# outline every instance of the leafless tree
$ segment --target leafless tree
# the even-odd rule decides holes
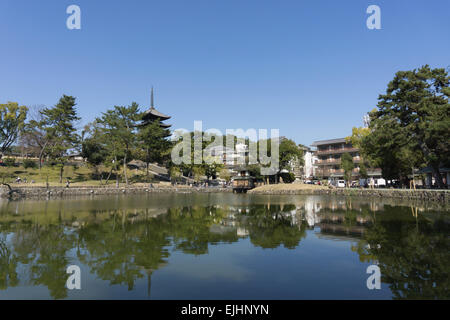
[[[42,128],[41,124],[43,119],[42,110],[46,107],[42,105],[36,105],[29,108],[29,120],[26,125],[25,129],[20,138],[20,142],[26,153],[31,153],[37,155],[39,159],[39,169],[41,169],[42,164],[42,160],[45,154],[45,150],[49,145],[52,141],[49,141],[45,132]]]

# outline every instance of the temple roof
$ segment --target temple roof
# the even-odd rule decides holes
[[[166,120],[172,118],[160,112],[153,107],[149,108],[151,109],[145,111],[143,117],[144,119],[153,118],[158,118],[161,120]]]
[[[172,126],[170,124],[160,123],[160,126],[164,128],[168,128]]]
[[[149,120],[158,119],[161,121],[163,121],[171,118],[171,117],[164,114],[155,109],[154,104],[154,95],[153,88],[152,86],[151,92],[151,96],[150,109],[145,111],[143,116],[143,120],[147,121]],[[165,127],[169,127],[171,125],[168,125],[160,124]]]
[[[143,119],[143,121],[137,126],[145,126],[153,122],[153,119],[145,118],[147,119]],[[165,124],[167,123],[160,122],[160,127],[167,128],[171,127],[171,125],[169,124]]]

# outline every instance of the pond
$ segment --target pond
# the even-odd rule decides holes
[[[418,299],[450,299],[450,208],[435,203],[328,196],[278,196],[219,193],[203,194],[180,194],[168,193],[125,196],[86,197],[57,200],[0,201],[0,299]],[[380,287],[374,287],[376,273],[371,265],[380,271]],[[70,266],[76,266],[79,272],[72,273]],[[76,280],[67,281],[72,274],[77,276]],[[78,282],[79,288],[68,285]]]

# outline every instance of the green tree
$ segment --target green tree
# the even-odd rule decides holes
[[[251,164],[253,165],[249,165],[245,168],[249,171],[250,176],[254,176],[257,181],[261,181],[264,180],[264,176],[262,176],[261,171],[261,166],[258,164]]]
[[[298,165],[302,166],[304,163],[303,156],[303,152],[295,142],[289,139],[283,138],[279,145],[279,153],[280,161],[279,159],[280,169],[285,169],[290,170],[292,162],[298,162]]]
[[[154,121],[147,125],[138,127],[138,134],[139,148],[138,152],[139,158],[146,163],[146,175],[148,180],[149,171],[148,171],[150,163],[155,162],[161,164],[169,158],[170,154],[170,150],[172,143],[167,139],[170,135],[170,131],[168,129],[161,127],[160,122],[158,121]]]
[[[94,170],[94,176],[97,176],[99,173],[98,167],[102,164],[104,164],[108,158],[108,151],[106,147],[106,141],[107,137],[102,133],[98,123],[94,121],[93,123],[87,124],[82,132],[82,149],[81,156],[86,159],[89,164],[93,166]],[[100,179],[102,180],[102,175],[100,172]]]
[[[411,172],[411,169],[426,166],[422,153],[415,143],[405,143],[406,137],[397,136],[395,140],[388,133],[394,135],[396,131],[387,123],[384,128],[384,132],[380,130],[375,131],[365,138],[363,147],[370,156],[372,166],[381,168],[383,176],[387,179],[399,179],[402,184],[408,184],[408,176]],[[402,140],[402,144],[398,142]]]
[[[295,174],[291,172],[286,172],[288,173],[280,173],[280,177],[281,177],[284,183],[293,183],[295,180]]]
[[[432,168],[433,174],[438,186],[443,188],[443,181],[439,171],[440,166],[450,166],[450,150],[449,146],[450,136],[450,105],[448,99],[450,92],[450,77],[444,68],[431,69],[427,64],[419,69],[397,72],[393,80],[389,83],[385,94],[379,96],[378,109],[370,114],[371,119],[370,124],[371,134],[364,139],[364,146],[369,154],[381,163],[384,176],[386,171],[391,175],[401,174],[401,171],[419,165],[421,161]],[[401,161],[406,155],[406,160]]]
[[[350,183],[352,178],[352,174],[354,167],[353,160],[352,156],[348,153],[344,153],[341,157],[341,167],[344,171],[344,176],[348,186]]]
[[[182,172],[184,176],[192,177],[196,176],[198,181],[200,176],[207,174],[208,178],[216,175],[221,166],[217,161],[210,161],[213,163],[208,164],[203,157],[203,152],[207,147],[209,143],[208,139],[203,138],[208,134],[200,131],[190,132],[191,142],[190,140],[191,152],[191,163],[183,163],[177,166]],[[202,141],[200,150],[195,150],[195,145],[194,141],[197,139]],[[202,159],[201,163],[195,163],[194,159]],[[170,162],[169,165],[171,167],[174,165]]]
[[[193,177],[196,182],[200,182],[201,177],[205,175],[205,169],[201,166],[194,166],[192,169],[192,171]]]
[[[42,110],[43,118],[40,126],[45,130],[46,138],[50,143],[46,144],[47,152],[51,159],[57,162],[60,167],[60,184],[62,180],[65,162],[67,161],[67,157],[69,150],[72,150],[78,146],[79,138],[78,134],[76,133],[75,122],[79,120],[75,107],[75,97],[63,95],[55,106],[51,108],[46,108]]]
[[[15,142],[19,135],[21,130],[23,130],[25,124],[25,120],[27,115],[28,108],[24,106],[20,106],[15,102],[9,102],[5,104],[0,104],[0,160],[2,157],[4,152],[8,151],[12,144]]]
[[[284,170],[292,171],[294,165],[300,166],[304,166],[303,151],[294,141],[286,138],[281,137],[278,144],[279,148],[279,169],[281,170],[286,169]],[[267,156],[271,157],[272,153],[272,139],[262,139],[257,141],[257,146],[258,158],[261,144],[266,145],[267,149]],[[272,176],[273,180],[278,181],[279,173]],[[270,180],[272,180],[268,177],[265,177]]]
[[[216,178],[221,169],[224,168],[224,165],[215,161],[211,163],[204,162],[203,166],[205,174],[208,180],[211,178]]]
[[[359,174],[361,178],[368,178],[367,169],[367,165],[370,165],[370,161],[369,157],[365,153],[365,149],[363,146],[363,141],[370,133],[370,128],[366,127],[352,127],[352,135],[346,138],[346,142],[351,143],[352,147],[359,149],[360,162],[360,166],[359,164],[360,169]]]
[[[348,137],[345,139],[347,143],[351,143],[354,148],[362,149],[363,145],[363,141],[365,137],[367,137],[370,133],[370,128],[368,127],[353,127],[352,130],[352,135]]]
[[[102,114],[102,117],[96,120],[102,127],[102,133],[107,136],[106,145],[108,152],[113,158],[114,164],[117,172],[118,159],[122,157],[123,173],[127,186],[129,183],[127,173],[127,161],[131,156],[136,143],[136,128],[137,122],[140,118],[139,113],[139,105],[134,102],[129,106],[114,106],[114,108]],[[118,180],[115,181],[118,185]]]
[[[368,176],[367,168],[365,163],[362,158],[360,164],[360,169],[359,173],[360,177],[365,179],[369,177]]]
[[[219,172],[219,177],[227,182],[229,182],[231,180],[231,176],[230,171],[226,168],[221,168]]]
[[[181,170],[179,166],[171,166],[169,169],[169,173],[171,180],[177,182],[181,176]]]

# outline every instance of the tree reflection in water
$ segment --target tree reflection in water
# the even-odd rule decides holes
[[[379,263],[382,275],[382,282],[388,284],[394,298],[449,298],[449,220],[446,214],[427,215],[418,213],[417,208],[359,203],[348,199],[344,202],[332,201],[293,203],[273,202],[235,205],[223,204],[173,206],[159,208],[129,209],[122,208],[103,210],[93,209],[72,215],[62,207],[46,207],[45,211],[29,215],[5,213],[0,214],[0,290],[20,286],[44,286],[48,288],[50,296],[55,299],[67,298],[68,294],[65,284],[68,276],[66,272],[67,265],[81,263],[99,279],[134,290],[139,279],[147,278],[147,295],[151,295],[151,279],[153,272],[167,265],[172,251],[177,251],[191,255],[204,255],[209,253],[210,246],[235,243],[241,238],[248,238],[253,246],[265,249],[282,247],[301,250],[300,242],[307,237],[307,230],[316,227],[312,234],[335,237],[344,236],[351,237],[353,245],[351,249],[358,253],[360,261],[366,263]]]
[[[385,207],[384,214],[378,215],[376,221],[366,232],[363,239],[354,250],[358,252],[361,261],[373,263],[377,262],[380,268],[383,282],[388,284],[392,292],[394,299],[450,299],[450,257],[449,253],[450,243],[449,237],[450,231],[448,218],[438,216],[432,220],[417,214],[417,210],[404,207]]]
[[[6,243],[5,239],[0,239],[0,290],[3,290],[9,287],[16,287],[19,283],[18,275],[16,270],[17,268],[17,257],[11,251],[8,247]]]

